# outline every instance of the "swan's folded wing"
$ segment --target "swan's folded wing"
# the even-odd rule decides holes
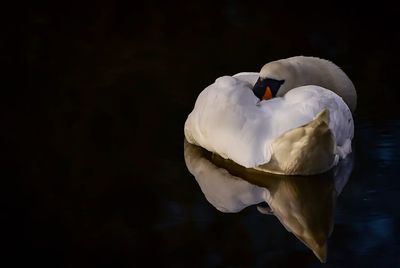
[[[259,77],[259,73],[257,72],[241,72],[232,76],[240,80],[248,82],[253,86],[256,82]]]

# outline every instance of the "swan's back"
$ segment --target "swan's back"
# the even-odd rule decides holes
[[[260,73],[260,77],[266,77],[285,81],[278,92],[277,96],[282,96],[290,90],[294,88],[306,85],[317,85],[332,91],[341,96],[352,112],[355,110],[357,102],[357,95],[353,83],[343,71],[337,65],[327,60],[315,57],[297,56],[271,62],[264,65]]]

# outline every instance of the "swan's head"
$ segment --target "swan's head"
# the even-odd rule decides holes
[[[261,69],[259,78],[255,84],[253,88],[253,93],[261,100],[259,101],[270,99],[277,96],[282,96],[287,90],[285,81],[288,77],[292,77],[291,68],[284,62],[279,61],[276,61],[265,64]],[[284,87],[282,85],[285,83]]]
[[[253,88],[253,93],[261,100],[259,101],[271,99],[271,98],[276,97],[276,96],[280,87],[284,82],[284,80],[277,80],[270,78],[264,78],[260,76],[256,82]]]

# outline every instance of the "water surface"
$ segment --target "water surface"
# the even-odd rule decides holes
[[[261,214],[254,204],[236,213],[223,213],[210,204],[184,163],[183,125],[199,93],[219,76],[259,70],[266,62],[296,55],[311,55],[329,59],[341,66],[355,84],[359,97],[355,117],[354,160],[352,174],[335,202],[332,233],[328,239],[328,255],[326,267],[400,267],[400,162],[399,55],[400,42],[397,24],[397,9],[381,1],[372,5],[351,6],[348,1],[329,4],[321,1],[313,3],[282,1],[206,1],[185,3],[173,0],[168,2],[146,1],[141,2],[99,1],[96,5],[52,3],[30,6],[23,22],[5,32],[4,57],[10,70],[22,56],[28,70],[11,76],[15,84],[24,83],[13,90],[5,90],[6,103],[2,108],[2,134],[6,155],[3,164],[17,179],[3,178],[2,196],[5,250],[2,255],[14,261],[53,267],[155,267],[321,267],[320,262],[309,249],[284,227],[276,217]],[[13,44],[22,37],[15,31],[21,29],[24,42],[20,47]],[[23,51],[17,55],[11,53],[16,46]]]

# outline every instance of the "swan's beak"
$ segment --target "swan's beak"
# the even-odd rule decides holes
[[[272,94],[271,90],[269,86],[267,86],[265,90],[265,92],[262,98],[262,100],[267,100],[272,98]]]

